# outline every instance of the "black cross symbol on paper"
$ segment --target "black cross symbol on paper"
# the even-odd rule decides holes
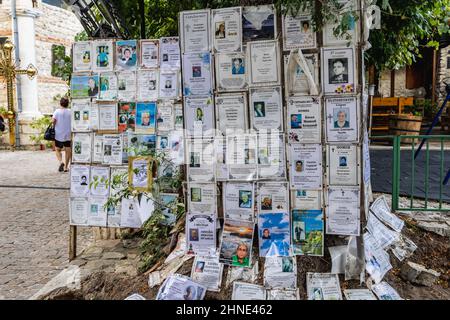
[[[345,194],[345,191],[341,189],[342,195],[343,198]]]
[[[253,57],[253,59],[255,62],[258,56],[257,54],[253,54],[252,59]]]
[[[191,28],[191,27],[188,23],[185,28],[187,32],[189,32]]]
[[[330,113],[327,117],[329,121],[330,125],[331,124],[333,117]]]

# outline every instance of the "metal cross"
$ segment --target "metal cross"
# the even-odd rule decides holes
[[[9,120],[9,129],[10,141],[11,149],[14,150],[16,146],[15,145],[15,130],[16,114],[14,110],[14,86],[13,88],[14,81],[17,75],[27,75],[31,81],[37,74],[37,70],[31,63],[27,68],[23,70],[18,68],[15,61],[13,59],[12,54],[14,46],[10,41],[6,41],[0,48],[0,77],[4,78],[6,82],[7,90],[7,100],[8,110],[3,116]]]

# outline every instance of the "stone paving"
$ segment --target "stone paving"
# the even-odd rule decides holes
[[[69,206],[69,174],[57,172],[58,164],[54,152],[46,151],[0,151],[0,299],[28,299],[60,271],[68,266]],[[85,228],[79,228],[78,237],[78,253],[86,247],[93,241],[92,230]],[[23,186],[34,187],[45,187],[50,188],[23,188]]]

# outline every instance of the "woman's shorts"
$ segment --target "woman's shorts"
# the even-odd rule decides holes
[[[55,147],[59,148],[63,148],[65,147],[70,148],[71,146],[71,141],[66,141],[62,142],[57,140],[55,140]]]

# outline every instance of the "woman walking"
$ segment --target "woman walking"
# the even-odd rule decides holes
[[[56,156],[59,162],[59,172],[67,172],[71,161],[72,150],[71,152],[71,113],[69,109],[67,109],[69,104],[69,100],[63,97],[60,101],[60,107],[56,109],[53,115],[52,120],[55,130],[55,142]],[[63,161],[62,153],[63,149],[65,152],[65,161]]]

